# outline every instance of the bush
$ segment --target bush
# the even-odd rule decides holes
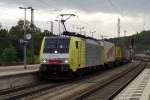
[[[30,49],[28,50],[27,48],[27,64],[34,64],[35,63],[34,58],[34,56],[31,50]]]
[[[6,64],[4,63],[8,63],[15,62],[17,57],[16,54],[17,54],[16,49],[12,46],[8,46],[10,47],[5,48],[2,52],[0,56],[0,62]]]
[[[36,65],[37,64],[41,63],[40,62],[39,59],[39,55],[35,55],[34,57]]]

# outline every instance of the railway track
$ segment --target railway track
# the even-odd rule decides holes
[[[62,100],[77,99],[75,100],[80,99],[86,98],[90,95],[91,91],[95,91],[95,93],[97,89],[95,89],[99,87],[97,86],[103,87],[106,85],[103,83],[111,83],[108,81],[114,77],[119,75],[121,77],[120,73],[125,72],[131,72],[128,70],[132,70],[135,69],[138,65],[139,67],[139,62],[135,62],[137,63],[133,63],[126,65],[125,65],[122,67],[117,67],[110,70],[107,70],[103,72],[102,71],[96,74],[87,76],[82,78],[83,79],[78,79],[72,80],[68,82],[52,83],[38,83],[34,85],[29,86],[16,89],[5,91],[0,91],[0,99],[2,100],[11,99],[15,100],[14,99],[35,100],[56,100],[60,99]]]
[[[138,66],[128,70],[122,73],[116,77],[115,77],[108,81],[103,83],[102,85],[98,85],[96,86],[92,89],[76,97],[75,96],[75,100],[83,100],[81,99],[88,100],[111,100],[119,93],[134,79],[142,72],[145,67],[146,67],[147,63],[143,63],[139,65]]]
[[[134,63],[127,65],[122,66],[124,67],[119,67],[109,70],[107,70],[103,72],[98,74],[91,77],[86,78],[76,81],[59,86],[55,87],[56,88],[49,89],[38,94],[27,96],[29,97],[24,97],[25,100],[56,100],[68,100],[73,99],[77,100],[79,99],[83,99],[88,96],[91,92],[91,91],[96,90],[97,87],[99,86],[103,87],[107,82],[107,84],[111,82],[112,80],[112,79],[116,78],[116,76],[120,77],[123,76],[119,74],[123,73],[127,73],[134,69],[138,66],[139,66],[139,63],[133,64]]]
[[[15,100],[20,98],[25,97],[29,95],[31,95],[35,93],[39,93],[38,92],[53,88],[63,84],[66,84],[64,83],[55,83],[41,82],[37,82],[39,83],[34,83],[30,85],[20,86],[22,87],[17,87],[10,89],[0,91],[0,100]]]

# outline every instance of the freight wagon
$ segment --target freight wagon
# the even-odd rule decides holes
[[[114,63],[115,59],[115,45],[112,43],[105,41],[100,41],[103,42],[104,52],[104,56],[103,54],[104,58],[103,56],[104,60],[104,64],[108,65],[109,63],[110,65]]]

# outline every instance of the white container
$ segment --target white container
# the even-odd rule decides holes
[[[104,50],[104,63],[107,63],[105,64],[110,63],[115,61],[115,45],[112,43],[105,41],[100,41],[103,42]]]

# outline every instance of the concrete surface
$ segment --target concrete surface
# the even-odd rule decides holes
[[[114,100],[150,100],[150,69],[148,68],[146,68],[142,73],[127,86],[123,91],[114,98]]]
[[[26,69],[24,69],[24,66],[14,66],[4,67],[0,67],[0,90],[12,88],[18,86],[20,86],[30,84],[38,81],[38,75],[39,65],[28,65]]]
[[[27,65],[26,69],[25,70],[24,65],[14,66],[10,66],[0,67],[0,76],[11,75],[15,74],[24,73],[30,72],[37,71],[39,70],[39,66],[41,65],[38,64],[34,64],[36,65]]]

